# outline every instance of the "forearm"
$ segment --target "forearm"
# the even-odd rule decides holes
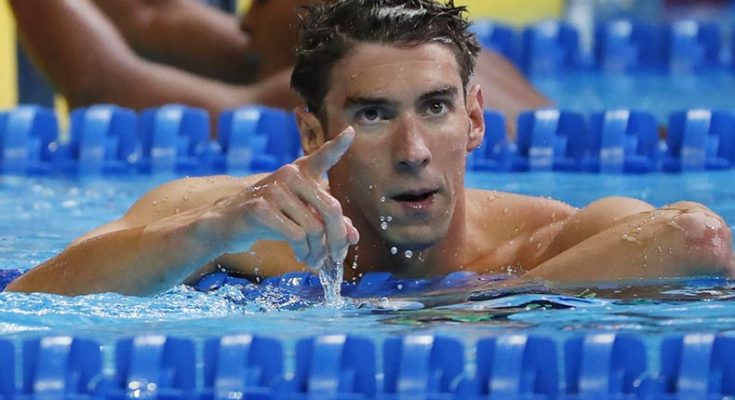
[[[223,248],[219,240],[213,240],[206,227],[213,225],[210,217],[202,217],[200,212],[192,212],[165,219],[150,225],[111,232],[73,244],[59,255],[24,274],[8,287],[7,291],[36,292],[47,292],[68,295],[77,295],[100,292],[115,292],[134,295],[145,295],[157,293],[180,283],[189,275],[221,254]]]
[[[151,60],[175,66],[196,74],[223,81],[235,83],[247,82],[254,77],[253,64],[247,60],[247,37],[239,28],[238,21],[234,16],[196,1],[188,0],[93,0],[112,21],[135,51]]]
[[[540,264],[528,273],[527,277],[566,282],[687,276],[698,274],[733,274],[732,236],[729,227],[716,215],[702,206],[692,203],[678,203],[665,208],[642,212],[624,219],[619,223],[583,240]]]
[[[88,0],[56,0],[52,1],[34,0],[10,0],[17,24],[21,40],[36,64],[63,94],[72,98],[85,96],[87,92],[97,87],[104,86],[103,81],[115,78],[105,74],[115,66],[121,64],[125,65],[134,56],[114,27]]]

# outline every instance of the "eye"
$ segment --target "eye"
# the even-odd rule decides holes
[[[445,114],[450,110],[450,107],[445,100],[431,100],[426,104],[424,113],[429,116],[441,116]]]
[[[358,123],[363,124],[374,124],[380,122],[389,118],[386,112],[382,109],[378,107],[366,107],[357,111],[354,118]]]

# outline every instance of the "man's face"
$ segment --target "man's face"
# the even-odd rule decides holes
[[[249,35],[249,56],[258,67],[258,80],[269,76],[293,65],[294,61],[295,48],[297,41],[297,28],[298,24],[296,11],[298,7],[305,5],[312,5],[322,3],[329,0],[253,0],[250,7],[244,15],[241,21],[241,30]]]
[[[352,146],[329,174],[330,190],[341,202],[346,215],[354,220],[358,229],[372,229],[385,241],[402,249],[421,250],[433,245],[444,237],[453,219],[457,205],[464,202],[464,172],[467,152],[480,144],[484,126],[479,88],[473,88],[466,100],[455,55],[441,44],[426,44],[413,47],[401,47],[377,44],[359,44],[333,68],[330,89],[324,101],[327,137],[332,138],[348,126],[354,127],[356,134]]]

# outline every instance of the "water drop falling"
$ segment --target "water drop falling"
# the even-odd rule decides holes
[[[410,250],[406,250],[404,254],[404,257],[408,259],[412,258],[413,256],[413,252]]]
[[[381,229],[385,231],[386,230],[388,229],[388,225],[387,222],[381,222],[381,226],[380,224]]]
[[[391,247],[390,251],[392,255],[396,255],[398,251],[399,250],[395,247]]]

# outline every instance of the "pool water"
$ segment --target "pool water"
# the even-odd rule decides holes
[[[644,73],[631,75],[621,74],[608,74],[603,77],[598,73],[590,72],[567,73],[533,78],[534,85],[543,93],[553,100],[557,107],[588,113],[617,108],[625,108],[652,112],[662,124],[666,123],[669,113],[696,108],[705,108],[730,111],[735,110],[735,101],[732,95],[735,91],[735,75],[730,71],[711,71],[706,76],[686,74],[674,75],[663,75],[655,73]]]
[[[156,333],[200,338],[231,333],[250,332],[288,339],[336,332],[358,334],[379,339],[393,334],[424,333],[444,334],[470,341],[493,332],[521,331],[542,333],[561,338],[570,333],[594,330],[632,331],[656,336],[663,333],[699,331],[703,328],[720,332],[735,330],[735,288],[732,282],[722,279],[689,279],[577,288],[529,293],[525,290],[498,297],[490,291],[470,301],[416,309],[416,303],[402,300],[373,299],[354,302],[341,310],[324,307],[319,298],[300,298],[286,291],[274,289],[246,301],[239,289],[226,286],[212,293],[201,293],[182,286],[151,298],[100,294],[72,298],[45,294],[0,293],[0,336],[19,338],[65,334],[91,337],[110,344],[116,338],[145,333]],[[0,269],[26,269],[58,253],[67,243],[86,231],[121,214],[144,192],[171,177],[139,177],[74,179],[19,177],[0,177],[0,208],[8,211],[0,215]],[[468,174],[468,186],[557,198],[579,207],[602,196],[619,195],[637,197],[658,206],[685,198],[707,204],[731,223],[735,220],[735,170],[703,174],[677,175],[604,176],[585,174],[540,173],[536,174]]]
[[[200,293],[181,285],[154,297],[134,297],[108,293],[76,297],[35,294],[0,293],[0,336],[17,340],[39,336],[70,335],[96,339],[109,354],[117,338],[149,333],[181,336],[198,339],[245,332],[272,336],[292,344],[297,338],[334,333],[358,334],[380,341],[388,336],[415,333],[441,334],[461,339],[469,350],[477,339],[495,333],[520,332],[545,334],[560,341],[572,335],[594,331],[634,332],[647,340],[650,357],[663,334],[693,332],[735,332],[735,281],[707,278],[621,283],[550,290],[531,287],[500,295],[489,286],[467,301],[456,300],[420,307],[434,302],[425,298],[359,300],[339,309],[324,307],[319,298],[302,298],[280,289],[267,290],[255,298],[246,298],[238,288],[226,286],[212,293]],[[122,215],[135,200],[151,188],[174,177],[167,175],[94,178],[0,177],[0,255],[0,269],[28,269],[60,252],[71,240],[97,226]],[[606,195],[632,196],[660,206],[683,199],[702,202],[735,225],[735,170],[690,174],[607,175],[587,174],[541,173],[508,174],[470,173],[466,186],[556,198],[579,207]],[[602,76],[582,73],[535,79],[536,85],[560,107],[587,113],[615,107],[628,107],[652,111],[663,124],[671,111],[704,106],[734,111],[735,76],[725,73],[704,77]]]

